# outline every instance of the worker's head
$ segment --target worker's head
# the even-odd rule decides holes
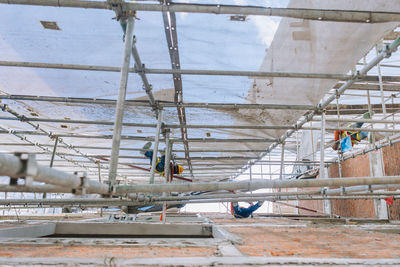
[[[181,174],[183,172],[184,168],[180,165],[178,165],[178,174]]]

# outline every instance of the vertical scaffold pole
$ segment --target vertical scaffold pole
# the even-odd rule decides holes
[[[133,35],[134,20],[132,16],[127,17],[127,26],[125,34],[125,43],[123,61],[121,71],[120,82],[120,86],[118,95],[118,99],[116,105],[116,111],[112,143],[112,149],[110,161],[109,180],[110,190],[112,190],[117,175],[118,159],[120,148],[124,107],[127,86],[131,54],[132,49]]]
[[[279,179],[281,180],[283,179],[282,175],[283,177],[283,171],[285,167],[284,160],[285,143],[286,142],[282,142],[281,147],[282,145],[281,150],[282,148],[281,153],[281,159],[280,174]],[[281,207],[279,203],[277,204],[278,206],[279,214],[282,215]],[[280,189],[279,187],[278,192],[281,192],[281,188]]]
[[[165,139],[166,141],[165,158],[164,172],[165,178],[165,182],[167,183],[169,182],[170,170],[170,162],[171,156],[170,158],[171,152],[170,137],[170,133],[169,129],[166,130]],[[165,223],[166,221],[166,215],[167,205],[165,201],[163,204],[162,219],[162,223]],[[163,196],[166,196],[166,193],[163,193]]]
[[[321,114],[321,125],[320,144],[320,171],[319,169],[320,178],[324,178],[326,177],[325,174],[324,158],[325,142],[325,109]]]
[[[326,118],[325,109],[321,114],[321,124],[320,145],[320,167],[319,174],[321,179],[327,178],[327,174],[325,172],[325,163],[324,159],[325,155],[324,153],[325,147],[325,134],[326,122]],[[328,200],[323,200],[323,205],[324,213],[325,213],[329,214],[332,218],[332,215],[333,217],[332,210],[331,200],[327,199]],[[324,190],[328,190],[330,188],[325,186]]]
[[[284,154],[285,146],[285,142],[282,142],[281,158],[280,174],[279,179],[282,180],[283,178],[283,173],[285,165],[284,162]]]
[[[338,142],[339,142],[337,151],[338,159],[338,170],[339,176],[341,179],[342,175],[342,169],[341,162],[343,158],[343,154],[341,151],[341,139],[342,133],[343,132],[339,131],[339,138]],[[340,114],[339,97],[337,89],[336,91],[336,99],[337,117],[338,121],[337,123],[337,127],[340,128]],[[336,140],[335,142],[337,142]]]
[[[59,139],[58,135],[55,140],[54,146],[53,149],[51,158],[50,163],[50,168],[52,168],[54,163],[55,154],[56,152]],[[43,193],[42,198],[45,199],[47,198],[47,193],[45,193],[47,192]]]
[[[157,162],[157,158],[159,143],[159,139],[161,131],[162,117],[163,114],[161,108],[158,112],[158,118],[156,131],[155,138],[154,146],[153,151],[152,163],[150,175],[150,179],[149,183],[153,185],[154,181],[155,170]]]
[[[386,117],[387,119],[387,114],[385,100],[383,85],[383,82],[381,69],[380,62],[378,62],[377,65],[378,76],[380,92],[381,99],[382,111],[385,119]],[[382,46],[383,44],[382,40],[375,46],[376,50],[376,53],[378,56],[379,52],[380,54],[378,45]],[[384,133],[384,134],[386,138],[386,141],[389,142],[389,136],[387,132]],[[388,126],[385,122],[385,129],[388,129]],[[371,113],[370,115],[372,115]]]

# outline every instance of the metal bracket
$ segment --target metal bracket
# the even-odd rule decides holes
[[[384,51],[383,51],[385,54],[385,56],[383,57],[388,58],[391,56],[392,52],[396,52],[395,51],[391,51],[390,48],[390,46],[389,45],[385,45]]]
[[[88,187],[89,183],[89,179],[87,177],[87,173],[85,172],[80,172],[82,173],[75,172],[74,174],[80,178],[81,182],[80,187],[74,190],[73,189],[73,193],[77,195],[86,195],[86,188]]]
[[[341,195],[345,195],[346,194],[346,190],[345,187],[342,186],[341,189]]]
[[[37,165],[34,154],[18,153],[14,153],[15,156],[19,157],[23,167],[21,171],[18,173],[17,177],[13,177],[10,179],[13,179],[23,178],[25,181],[25,186],[31,186],[33,182],[33,177],[36,176],[37,172]],[[13,180],[11,183],[11,180],[10,181],[10,183],[14,184],[16,182]]]
[[[355,75],[353,77],[355,78],[353,79],[357,81],[364,80],[362,79],[366,76],[365,75],[361,75],[359,70],[357,70]]]

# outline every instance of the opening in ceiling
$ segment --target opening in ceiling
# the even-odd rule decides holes
[[[61,30],[58,25],[57,22],[53,21],[40,21],[40,22],[44,29],[57,30]]]

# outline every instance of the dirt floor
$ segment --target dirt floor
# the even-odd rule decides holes
[[[17,258],[31,257],[38,258],[111,258],[131,259],[137,258],[186,257],[208,257],[223,256],[223,246],[233,246],[241,256],[290,257],[319,258],[342,258],[346,259],[353,258],[367,259],[376,258],[400,258],[400,234],[395,233],[387,233],[371,231],[371,226],[378,227],[382,225],[398,227],[395,229],[400,229],[400,224],[387,224],[380,222],[365,222],[360,224],[342,220],[331,221],[325,218],[302,218],[304,219],[255,217],[246,219],[234,219],[230,214],[214,215],[207,216],[215,226],[222,228],[237,239],[223,240],[208,238],[192,240],[186,239],[171,241],[167,239],[152,239],[128,242],[126,239],[124,245],[114,240],[97,241],[92,239],[90,245],[85,241],[77,241],[72,238],[58,241],[55,237],[46,241],[39,238],[30,239],[30,241],[0,239],[0,257]],[[11,228],[16,225],[10,224]],[[0,226],[5,227],[6,223]]]

